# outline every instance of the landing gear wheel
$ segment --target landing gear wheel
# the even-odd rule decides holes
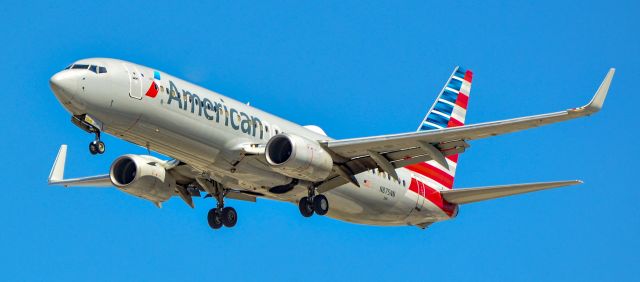
[[[99,140],[93,140],[89,145],[89,149],[91,154],[95,155],[96,154],[102,154],[105,152],[106,148],[105,143]]]
[[[103,154],[105,152],[106,148],[105,144],[104,143],[104,142],[98,140],[97,143],[97,150],[99,154]]]
[[[299,204],[299,209],[301,214],[305,217],[310,217],[313,215],[314,211],[313,206],[312,208],[312,203],[310,202],[308,197],[304,197],[300,199]]]
[[[329,204],[327,198],[323,195],[316,195],[313,199],[313,209],[317,215],[324,215],[328,212],[329,208]]]
[[[236,225],[237,221],[237,214],[234,208],[230,207],[226,207],[222,209],[222,211],[220,217],[221,220],[223,225],[227,227],[232,227]]]
[[[94,155],[98,153],[98,149],[96,144],[94,142],[96,141],[94,141],[89,144],[89,150],[92,155]]]
[[[219,215],[216,208],[212,209],[208,212],[208,218],[207,216],[209,226],[213,229],[217,229],[221,228],[223,224]]]

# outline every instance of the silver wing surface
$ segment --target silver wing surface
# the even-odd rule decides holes
[[[557,112],[518,118],[447,128],[425,131],[368,137],[328,141],[323,143],[324,147],[332,153],[336,164],[333,174],[323,183],[319,186],[319,190],[323,192],[349,182],[357,184],[352,176],[361,172],[378,167],[395,176],[390,170],[425,161],[434,160],[446,167],[445,156],[464,152],[468,145],[466,141],[490,137],[523,130],[591,115],[599,111],[602,107],[610,86],[615,70],[611,68],[590,102],[584,106]]]

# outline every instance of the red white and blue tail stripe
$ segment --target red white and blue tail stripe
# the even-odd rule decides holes
[[[460,126],[464,125],[473,75],[471,71],[456,67],[436,100],[419,126],[418,131],[435,130],[444,128]],[[404,167],[413,173],[412,179],[409,189],[428,200],[437,206],[449,216],[453,216],[457,210],[457,205],[451,204],[445,201],[439,192],[448,189],[452,189],[458,160],[458,155],[451,155],[446,157],[448,168],[446,168],[434,161],[430,161],[411,165]]]
[[[464,125],[471,85],[473,75],[471,71],[456,67],[453,73],[442,90],[436,101],[428,112],[420,126],[418,131],[438,129]]]

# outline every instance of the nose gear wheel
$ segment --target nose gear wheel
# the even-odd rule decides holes
[[[102,154],[105,152],[106,148],[105,143],[99,140],[93,140],[89,145],[89,150],[92,155],[98,154]]]

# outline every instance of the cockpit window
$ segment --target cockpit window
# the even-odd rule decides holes
[[[107,71],[106,67],[96,65],[78,64],[74,64],[65,68],[65,70],[70,69],[83,69],[91,71],[97,74],[107,73]]]
[[[90,65],[82,64],[76,64],[72,66],[72,69],[87,69],[89,66]]]

